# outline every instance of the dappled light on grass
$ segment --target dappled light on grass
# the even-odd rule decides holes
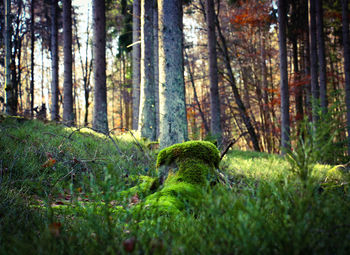
[[[24,121],[20,123],[13,118],[0,122],[3,131],[0,137],[1,178],[0,203],[0,254],[27,254],[28,246],[36,254],[118,254],[123,253],[170,254],[225,254],[232,252],[240,254],[273,253],[284,254],[329,253],[346,254],[349,248],[350,221],[348,215],[350,208],[350,192],[346,165],[342,166],[341,173],[337,166],[315,165],[310,180],[304,183],[291,171],[289,163],[278,155],[230,150],[218,167],[226,175],[230,186],[219,183],[210,187],[194,210],[184,200],[184,209],[180,214],[166,215],[152,212],[145,217],[146,198],[158,191],[160,185],[155,182],[156,150],[146,141],[138,140],[138,145],[130,133],[114,137],[122,153],[118,152],[112,142],[104,136],[96,136],[92,133],[72,132],[77,129],[66,129],[58,125],[46,125],[37,121]]]

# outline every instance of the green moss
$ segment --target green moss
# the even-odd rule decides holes
[[[148,176],[140,176],[134,177],[136,176],[132,176],[129,178],[139,183],[137,185],[129,189],[123,191],[119,194],[123,197],[128,197],[137,194],[141,197],[144,197],[150,194],[158,188],[159,186],[158,178],[156,178]]]
[[[174,145],[164,149],[159,154],[157,160],[157,169],[161,179],[167,179],[166,182],[169,182],[168,177],[169,173],[175,173],[175,176],[170,175],[169,177],[174,178],[178,181],[188,182],[194,184],[206,184],[206,180],[211,180],[215,175],[215,170],[218,166],[220,161],[220,153],[216,147],[212,143],[204,141],[190,141],[183,143]]]
[[[205,141],[190,141],[182,143],[173,145],[162,150],[159,154],[157,160],[157,167],[164,165],[169,165],[175,161],[180,162],[184,160],[189,158],[194,159],[198,159],[208,164],[212,164],[216,167],[218,167],[220,160],[220,153],[213,143]]]
[[[215,168],[218,167],[220,160],[220,154],[218,150],[212,143],[204,141],[192,141],[174,145],[164,149],[159,153],[157,161],[157,169],[161,178],[165,177],[166,179],[161,189],[153,194],[146,197],[144,201],[136,207],[136,211],[148,216],[171,215],[177,215],[185,211],[191,212],[196,210],[201,203],[209,183],[215,178]]]
[[[189,183],[183,182],[177,182],[175,183],[169,183],[163,187],[160,191],[148,196],[142,204],[138,205],[138,209],[143,208],[143,215],[152,216],[159,216],[166,215],[171,216],[175,215],[180,214],[184,211],[192,211],[197,208],[200,203],[203,196],[204,192],[203,188],[198,185],[194,185]]]

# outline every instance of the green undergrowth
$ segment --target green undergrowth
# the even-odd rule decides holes
[[[0,254],[220,254],[348,254],[350,249],[350,210],[349,169],[347,165],[336,166],[313,164],[306,179],[300,178],[296,171],[292,171],[290,162],[277,155],[230,150],[219,164],[217,151],[202,149],[195,152],[185,145],[179,150],[172,150],[178,146],[170,147],[160,154],[156,146],[150,146],[147,141],[137,140],[130,134],[107,137],[88,129],[74,129],[51,123],[45,123],[17,118],[0,118]],[[216,171],[217,166],[225,176],[225,182],[219,181]],[[199,169],[199,179],[185,174]],[[158,177],[158,171],[167,171],[163,183]],[[215,150],[210,143],[206,145]],[[158,153],[158,170],[156,166]]]

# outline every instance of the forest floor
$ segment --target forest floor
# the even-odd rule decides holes
[[[227,185],[219,184],[207,188],[205,196],[197,210],[185,210],[179,215],[144,215],[142,211],[133,209],[145,198],[140,194],[129,192],[131,187],[142,184],[148,178],[140,176],[156,176],[155,164],[158,151],[151,143],[137,139],[131,134],[105,136],[85,128],[79,129],[65,127],[57,124],[0,116],[0,254],[215,254],[350,254],[350,179],[347,167],[314,164],[310,167],[308,175],[301,178],[293,169],[293,165],[282,156],[231,149],[220,164],[220,169],[227,177]]]

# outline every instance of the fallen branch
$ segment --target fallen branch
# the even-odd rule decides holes
[[[249,133],[247,132],[243,132],[245,133],[240,134],[238,138],[236,139],[234,139],[229,143],[221,154],[220,160],[224,159],[223,158],[227,153],[230,148],[237,142],[238,142],[239,139]]]

